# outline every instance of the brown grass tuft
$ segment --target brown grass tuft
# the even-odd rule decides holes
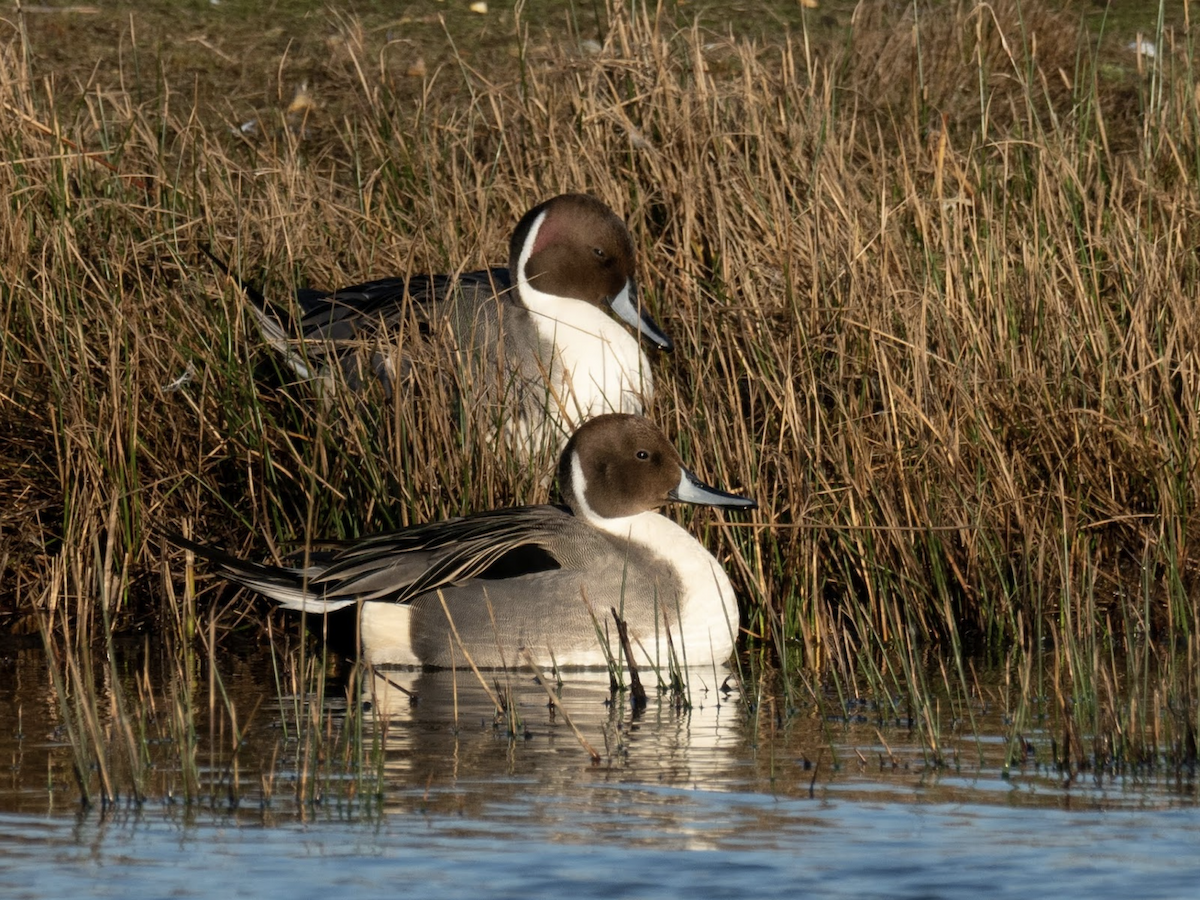
[[[19,34],[0,46],[4,119],[0,374],[0,484],[9,501],[0,515],[0,613],[7,628],[33,628],[31,616],[72,592],[103,592],[118,628],[143,618],[164,627],[155,528],[189,522],[197,534],[256,555],[315,536],[343,536],[484,507],[544,499],[544,472],[524,470],[455,426],[461,414],[442,348],[429,346],[412,391],[393,404],[291,384],[255,333],[240,295],[195,250],[208,242],[276,298],[307,282],[328,286],[376,276],[479,266],[503,260],[508,232],[526,207],[560,190],[590,190],[626,216],[638,242],[644,291],[680,349],[659,364],[655,412],[702,475],[760,498],[760,519],[728,527],[704,513],[692,525],[726,562],[742,591],[746,627],[816,665],[863,645],[926,640],[961,647],[1037,640],[1045,623],[1071,624],[1071,634],[1195,641],[1198,474],[1197,263],[1200,147],[1190,44],[1167,33],[1148,72],[1102,53],[1076,19],[1036,2],[864,7],[843,43],[814,44],[801,31],[756,43],[612,9],[600,49],[516,27],[515,55],[488,69],[452,51],[422,79],[405,76],[413,60],[350,18],[324,21],[330,55],[299,106],[281,58],[260,59],[264,95],[203,100],[181,71],[103,73],[87,86],[42,77]]]

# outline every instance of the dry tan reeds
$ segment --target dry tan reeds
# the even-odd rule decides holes
[[[545,472],[521,468],[463,429],[445,348],[415,344],[416,384],[393,402],[291,384],[255,333],[239,293],[196,252],[209,243],[276,298],[308,280],[325,287],[386,274],[475,267],[503,260],[508,231],[530,204],[565,189],[591,191],[627,217],[638,244],[644,292],[679,348],[658,364],[655,415],[704,477],[758,497],[763,511],[753,525],[728,525],[701,513],[692,526],[723,557],[740,588],[746,629],[812,664],[851,659],[861,646],[931,641],[951,646],[1035,642],[1050,622],[1083,633],[1195,641],[1199,385],[1196,245],[1200,242],[1196,95],[1187,40],[1165,40],[1149,74],[1102,57],[1077,22],[1036,2],[863,8],[844,44],[821,48],[797,34],[755,44],[613,8],[601,47],[523,38],[511,64],[438,66],[420,89],[379,34],[333,19],[330,67],[305,101],[303,122],[285,114],[296,85],[278,85],[278,109],[244,130],[221,106],[194,100],[169,70],[154,101],[110,83],[79,90],[32,68],[18,34],[2,46],[4,131],[0,375],[4,626],[33,629],[37,612],[80,596],[104,597],[117,628],[141,617],[163,624],[157,526],[188,520],[197,532],[251,553],[545,496]]]

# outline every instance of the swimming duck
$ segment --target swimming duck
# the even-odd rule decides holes
[[[676,449],[656,426],[638,415],[608,414],[589,420],[573,434],[561,456],[557,475],[563,504],[507,508],[407,528],[338,544],[331,550],[310,553],[306,566],[280,567],[243,561],[215,548],[172,536],[173,542],[216,564],[223,577],[267,596],[288,609],[315,614],[357,611],[361,652],[369,663],[445,667],[464,664],[464,647],[478,667],[520,664],[519,650],[526,647],[541,663],[569,667],[605,666],[608,659],[601,636],[611,632],[607,651],[620,658],[609,608],[616,608],[625,620],[637,663],[666,666],[672,652],[689,666],[725,662],[732,651],[739,617],[730,580],[718,561],[685,530],[655,510],[667,501],[752,510],[756,501],[708,487],[685,468]]]
[[[303,290],[297,295],[301,316],[297,321],[247,286],[261,332],[302,379],[330,375],[330,363],[339,364],[350,387],[359,388],[364,376],[361,347],[372,348],[367,374],[379,376],[389,393],[410,363],[394,339],[411,313],[430,331],[447,326],[467,371],[464,380],[474,415],[499,424],[508,442],[522,448],[549,446],[560,451],[575,427],[590,417],[609,412],[642,413],[654,389],[649,363],[636,338],[609,316],[610,311],[659,349],[670,351],[673,343],[640,305],[634,270],[634,245],[624,222],[602,201],[584,194],[561,194],[533,208],[519,222],[511,238],[509,266],[464,274],[386,278],[333,291]]]

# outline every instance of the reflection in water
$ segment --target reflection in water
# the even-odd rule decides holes
[[[390,671],[371,680],[361,691],[366,707],[361,720],[345,714],[354,684],[315,676],[304,685],[324,687],[325,696],[307,694],[267,652],[229,653],[212,673],[199,668],[191,676],[192,712],[181,727],[178,698],[186,693],[174,666],[159,666],[144,647],[113,668],[115,679],[98,666],[99,731],[114,743],[123,731],[113,727],[113,696],[120,694],[137,713],[130,729],[143,744],[146,797],[184,796],[183,762],[194,761],[204,803],[287,812],[289,800],[336,799],[354,787],[358,797],[377,796],[385,809],[424,808],[470,812],[515,798],[617,784],[763,793],[776,797],[852,798],[1064,806],[1159,805],[1196,802],[1197,784],[1190,770],[1070,779],[1047,763],[1050,735],[1031,731],[1020,736],[1033,750],[1016,768],[1005,768],[1013,734],[1002,703],[976,704],[970,718],[948,724],[939,740],[945,765],[936,765],[915,728],[897,709],[825,698],[805,704],[758,699],[754,710],[720,683],[726,674],[707,669],[689,673],[691,709],[679,708],[668,694],[651,693],[649,707],[637,714],[621,696],[613,700],[604,673],[566,672],[555,708],[529,672],[489,673],[486,690],[471,672]],[[0,656],[0,759],[8,763],[0,781],[0,810],[72,809],[78,802],[73,753],[43,652],[23,648]],[[564,718],[564,711],[602,759],[594,765]],[[180,743],[189,728],[196,742],[191,755]],[[322,778],[328,783],[307,793],[297,786]],[[504,698],[510,712],[498,715],[492,697]]]
[[[144,648],[100,678],[101,728],[111,738],[113,697],[140,698],[136,727],[144,742],[146,803],[80,810],[58,698],[40,650],[18,650],[0,656],[0,758],[8,764],[0,790],[0,897],[27,898],[85,895],[144,897],[395,895],[411,884],[440,897],[709,897],[746,896],[930,897],[1071,895],[1122,898],[1133,883],[1139,896],[1185,896],[1194,889],[1200,822],[1196,784],[1190,772],[1071,781],[1038,759],[1049,738],[1044,732],[1023,734],[1033,751],[1020,768],[1004,770],[1012,731],[998,704],[976,704],[969,729],[960,721],[940,737],[945,765],[934,765],[917,729],[896,710],[820,697],[809,704],[760,701],[752,711],[735,692],[724,693],[712,671],[691,673],[691,710],[653,693],[641,714],[611,697],[603,673],[568,673],[555,708],[529,673],[495,674],[486,691],[470,672],[388,672],[361,687],[367,714],[357,718],[358,682],[317,677],[296,683],[267,653],[230,654],[210,673],[200,664],[182,687],[177,670],[156,665]],[[186,686],[196,693],[190,720],[203,792],[190,804],[165,800],[183,781],[176,705]],[[563,710],[602,758],[594,764],[564,720]],[[490,696],[505,697],[506,711],[498,714]]]
[[[1054,806],[1066,809],[1192,805],[1200,798],[1194,771],[1161,768],[1071,778],[1049,763],[1051,734],[1032,730],[1019,736],[1031,752],[1012,768],[1006,765],[1014,732],[1001,703],[975,704],[971,716],[947,725],[939,739],[943,765],[936,764],[919,731],[897,709],[821,698],[805,703],[757,698],[753,709],[711,669],[689,672],[690,710],[651,690],[648,708],[635,713],[624,696],[612,697],[605,673],[565,672],[554,708],[530,672],[486,673],[486,689],[470,671],[387,671],[357,687],[358,681],[314,675],[305,683],[287,674],[293,661],[273,660],[268,652],[230,653],[212,673],[199,666],[190,677],[191,715],[180,712],[181,675],[140,648],[115,668],[115,679],[99,669],[99,733],[115,745],[129,732],[140,742],[142,791],[152,802],[170,798],[182,807],[230,809],[271,818],[310,815],[314,802],[335,803],[362,814],[418,810],[474,816],[505,808],[512,817],[581,815],[602,789],[657,790],[645,802],[669,816],[679,797],[666,789],[748,793],[780,798]],[[38,649],[21,649],[0,655],[0,811],[74,811],[80,801],[70,740],[45,658]],[[114,727],[116,695],[137,711],[128,729]],[[601,760],[594,764],[564,717],[564,711]],[[119,798],[131,796],[127,785],[117,784]],[[183,803],[191,782],[193,803]]]
[[[634,712],[627,701],[610,696],[608,675],[600,672],[566,672],[556,707],[551,707],[544,689],[529,673],[499,674],[489,696],[471,672],[389,672],[375,678],[372,687],[379,731],[384,736],[384,779],[389,788],[385,809],[411,809],[415,799],[421,808],[472,814],[509,803],[515,816],[526,817],[536,813],[535,797],[555,799],[542,812],[552,812],[569,792],[589,791],[599,785],[636,781],[696,789],[721,789],[741,767],[746,752],[745,715],[735,695],[723,697],[710,670],[689,673],[693,707],[687,710],[671,703],[669,695],[654,696],[645,711]],[[564,710],[584,739],[601,754],[601,762],[595,765],[563,715]],[[490,696],[499,697],[506,711],[498,712]],[[663,794],[662,805],[668,809],[675,801]],[[415,704],[400,688],[417,695]]]

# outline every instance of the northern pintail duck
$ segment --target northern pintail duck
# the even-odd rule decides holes
[[[673,651],[679,664],[698,665],[725,662],[732,650],[739,619],[731,582],[719,562],[689,533],[654,510],[668,501],[746,509],[757,508],[754,500],[707,487],[685,468],[678,453],[658,428],[642,417],[613,413],[590,420],[575,432],[562,454],[557,475],[564,504],[505,508],[340,543],[331,550],[311,553],[306,567],[278,567],[241,561],[220,550],[176,537],[171,540],[218,565],[223,577],[264,594],[286,608],[316,614],[357,611],[361,649],[368,663],[439,666],[464,665],[464,647],[478,666],[518,665],[525,647],[543,664],[577,667],[604,666],[607,659],[599,634],[610,632],[613,658],[620,653],[609,608],[616,608],[626,621],[636,662],[666,666]]]
[[[410,314],[432,331],[446,325],[464,361],[473,364],[468,386],[473,413],[501,426],[510,443],[561,449],[574,428],[589,418],[606,412],[642,413],[654,389],[649,363],[636,338],[608,315],[610,311],[659,349],[672,350],[672,342],[640,305],[634,270],[635,250],[625,223],[603,202],[583,194],[563,194],[534,207],[520,220],[511,238],[509,266],[453,276],[395,277],[330,291],[303,290],[297,296],[301,317],[295,320],[248,288],[262,333],[302,379],[327,374],[335,361],[352,387],[362,382],[364,345],[370,349],[369,369],[382,379],[389,392],[408,365],[408,356],[394,344]]]

